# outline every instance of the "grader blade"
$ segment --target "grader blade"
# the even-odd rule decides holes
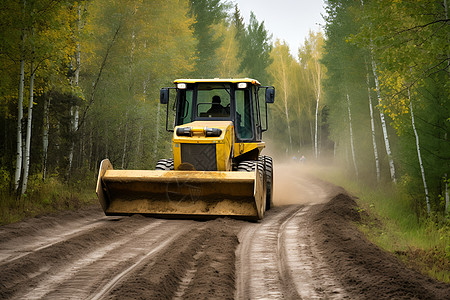
[[[105,159],[101,164],[97,185],[97,194],[102,207],[106,215],[123,215],[140,214],[158,217],[193,218],[211,218],[223,216],[249,220],[258,220],[263,218],[265,207],[265,184],[260,172],[235,172],[213,171],[172,171],[150,170],[114,170],[109,160]]]

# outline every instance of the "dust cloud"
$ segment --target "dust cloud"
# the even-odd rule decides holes
[[[336,187],[331,184],[318,179],[309,174],[308,169],[312,167],[296,162],[279,162],[281,163],[274,162],[274,194],[273,201],[275,206],[289,205],[294,204],[317,204],[326,202],[336,193]]]

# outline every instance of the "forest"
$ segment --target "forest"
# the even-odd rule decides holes
[[[270,148],[286,159],[305,154],[309,162],[324,162],[340,165],[353,180],[377,186],[393,185],[408,195],[418,218],[448,215],[450,205],[448,191],[450,167],[450,104],[449,93],[450,35],[447,0],[331,0],[325,1],[324,31],[310,32],[294,58],[287,44],[272,35],[252,12],[246,25],[237,4],[223,0],[85,0],[2,0],[0,6],[0,190],[2,218],[11,210],[27,210],[33,202],[44,206],[57,206],[58,198],[65,197],[69,203],[83,191],[93,192],[100,161],[106,157],[119,169],[153,169],[158,159],[171,156],[171,134],[165,131],[166,108],[159,105],[159,89],[172,85],[176,78],[226,78],[249,77],[276,88],[276,100],[269,114],[269,131],[263,136]],[[62,196],[61,190],[70,192]]]

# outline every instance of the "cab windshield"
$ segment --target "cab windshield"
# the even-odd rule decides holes
[[[231,89],[230,84],[199,84],[197,92],[196,117],[219,118],[226,118],[230,117]]]

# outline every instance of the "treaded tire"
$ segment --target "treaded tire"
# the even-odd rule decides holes
[[[272,157],[268,156],[259,156],[259,160],[258,163],[262,162],[266,176],[266,210],[269,210],[273,205],[273,161]]]
[[[160,159],[157,163],[155,169],[156,170],[174,170],[174,160],[172,159]]]
[[[237,169],[237,171],[244,172],[254,172],[256,167],[257,167],[260,175],[263,179],[263,181],[265,177],[264,174],[264,166],[263,161],[257,160],[259,161],[248,160],[246,161],[242,161],[238,164]],[[267,209],[266,205],[264,205],[264,209],[263,216],[267,210]],[[266,198],[266,203],[263,203],[267,205],[267,196]],[[266,187],[266,191],[267,193],[267,189]]]

